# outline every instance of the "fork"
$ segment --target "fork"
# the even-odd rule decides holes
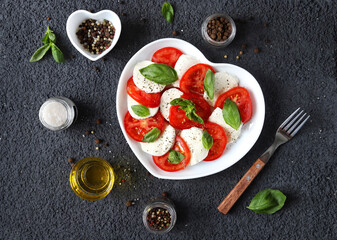
[[[257,160],[236,185],[218,207],[218,210],[224,214],[227,214],[232,207],[239,198],[266,164],[277,148],[281,145],[287,142],[294,137],[297,133],[303,126],[310,116],[302,110],[300,112],[300,108],[297,108],[280,126],[276,132],[275,139],[273,143]]]

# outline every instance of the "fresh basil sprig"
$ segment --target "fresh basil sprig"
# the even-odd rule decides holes
[[[154,142],[158,137],[161,133],[160,129],[157,128],[157,127],[153,127],[155,128],[152,128],[149,132],[145,134],[142,140],[144,142]]]
[[[170,150],[169,152],[168,161],[173,164],[177,164],[181,162],[185,157],[182,153],[179,152],[174,150]]]
[[[208,97],[213,101],[214,95],[214,88],[215,76],[213,72],[209,69],[208,69],[205,75],[204,82],[204,88]]]
[[[178,98],[171,101],[170,104],[174,106],[178,105],[182,105],[178,108],[185,111],[187,118],[195,122],[199,123],[204,124],[204,122],[202,118],[198,115],[197,116],[195,104],[191,101],[186,99],[180,98]]]
[[[174,10],[172,6],[169,2],[165,2],[162,7],[162,14],[164,18],[165,18],[168,23],[172,24],[174,15]]]
[[[142,105],[132,105],[131,108],[136,115],[140,117],[145,117],[150,115],[149,107],[148,109],[146,106]]]
[[[236,104],[236,103],[227,98],[224,103],[223,109],[222,111],[225,122],[230,126],[235,129],[238,130],[241,124],[241,120],[240,113]]]
[[[154,63],[152,64],[139,70],[142,75],[149,80],[159,84],[166,85],[170,84],[174,82],[178,79],[178,76],[175,70],[170,66],[165,64],[159,63]]]
[[[279,210],[283,207],[286,200],[286,197],[281,191],[272,189],[265,189],[256,194],[254,198],[252,200],[250,204],[247,208],[257,213],[264,214],[272,214]]]
[[[65,61],[64,58],[63,54],[60,49],[56,46],[56,37],[52,30],[50,30],[49,26],[47,26],[47,30],[44,36],[41,41],[45,44],[37,50],[32,56],[30,60],[30,62],[34,62],[38,61],[43,58],[46,53],[47,53],[49,49],[51,49],[53,57],[56,62],[61,63]]]
[[[202,139],[202,143],[205,149],[207,150],[211,149],[211,148],[213,145],[213,140],[212,136],[208,133],[209,132],[205,130],[203,133]]]

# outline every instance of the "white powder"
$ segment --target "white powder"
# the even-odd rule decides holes
[[[43,107],[41,115],[42,115],[42,118],[45,122],[47,124],[50,126],[55,127],[59,127],[66,123],[67,119],[67,110],[65,106],[61,103],[53,101],[51,102],[47,102],[45,106]]]

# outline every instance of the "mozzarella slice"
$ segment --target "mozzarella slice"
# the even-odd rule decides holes
[[[185,72],[191,67],[201,62],[196,58],[192,56],[183,54],[184,55],[181,55],[176,63],[174,68],[176,71],[178,76],[178,80],[171,85],[175,87],[180,87],[180,81]]]
[[[216,108],[211,115],[208,120],[208,121],[219,124],[219,125],[223,127],[225,131],[227,139],[228,144],[229,143],[233,142],[240,136],[242,127],[243,124],[241,122],[241,124],[238,130],[237,130],[233,128],[225,122],[224,117],[223,119],[222,109],[218,108]]]
[[[144,119],[154,116],[158,111],[159,107],[153,108],[148,108],[150,112],[150,115],[149,115],[145,117],[141,117],[135,114],[131,107],[131,106],[136,105],[141,105],[141,103],[139,103],[133,99],[133,98],[128,95],[127,96],[127,100],[128,110],[131,116],[136,119]]]
[[[204,94],[204,98],[210,105],[214,106],[215,103],[218,97],[223,93],[234,87],[238,86],[239,84],[239,80],[237,77],[226,72],[217,72],[215,73],[214,92],[214,97],[212,102],[205,91]]]
[[[191,153],[191,157],[189,165],[194,165],[198,163],[206,158],[208,154],[208,150],[205,149],[202,143],[202,139],[203,131],[202,129],[195,127],[191,127],[193,128],[182,130],[180,134],[180,135],[185,141],[189,148]]]
[[[165,129],[163,133],[161,135],[156,141],[148,143],[144,142],[140,142],[141,147],[143,151],[150,154],[154,156],[161,156],[165,154],[172,148],[175,141],[175,129],[170,125],[168,125]]]
[[[141,74],[139,70],[150,65],[154,63],[150,61],[143,61],[138,63],[137,63],[133,71],[133,80],[136,86],[147,93],[152,93],[161,92],[165,87],[165,85],[159,84],[151,81],[147,79]]]
[[[169,121],[169,111],[171,106],[170,102],[175,99],[178,98],[180,98],[183,94],[184,93],[175,88],[172,88],[167,90],[162,94],[160,102],[160,109],[161,113],[166,120]]]

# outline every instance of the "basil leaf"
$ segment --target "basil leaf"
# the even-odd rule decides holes
[[[56,38],[55,34],[51,31],[49,34],[48,39],[49,37],[50,42],[56,43]]]
[[[169,153],[168,161],[173,164],[177,164],[181,162],[185,157],[182,153],[179,152],[174,150],[170,150]]]
[[[59,63],[63,63],[65,61],[64,58],[63,54],[59,48],[53,43],[49,43],[51,44],[52,52],[53,57],[55,61]]]
[[[173,100],[170,103],[170,104],[175,106],[176,105],[186,106],[190,105],[194,106],[194,103],[192,101],[182,98],[177,98]]]
[[[131,108],[136,115],[141,117],[145,117],[149,115],[150,115],[149,107],[148,109],[146,106],[142,105],[132,105]]]
[[[178,76],[175,70],[170,66],[165,64],[159,63],[154,63],[152,64],[139,70],[142,75],[146,78],[151,81],[159,84],[166,85],[170,84],[174,82],[178,79]]]
[[[211,148],[213,145],[213,140],[212,136],[208,133],[209,132],[205,130],[203,133],[202,139],[202,143],[205,149],[207,150],[211,149]]]
[[[47,30],[42,40],[43,43],[45,44],[49,44],[51,42],[55,43],[56,41],[56,37],[52,30],[50,30],[49,26],[47,26]]]
[[[158,137],[161,133],[160,129],[159,129],[156,127],[154,127],[154,128],[144,135],[143,139],[141,140],[144,142],[154,142]]]
[[[162,7],[162,14],[164,18],[165,18],[168,23],[172,24],[174,15],[174,10],[172,6],[169,2],[165,2]]]
[[[178,98],[171,101],[170,104],[174,106],[179,105],[180,105],[179,109],[181,109],[185,111],[187,118],[195,122],[199,123],[204,124],[204,122],[202,118],[198,115],[197,116],[195,104],[191,101],[183,98]]]
[[[266,189],[261,191],[257,194],[255,196],[252,200],[250,204],[247,208],[257,213],[266,214],[272,214],[279,210],[283,207],[286,200],[286,197],[281,191],[272,189]]]
[[[194,110],[189,116],[187,114],[186,116],[191,120],[198,123],[203,124],[204,124],[204,122],[202,118],[198,115],[197,114]]]
[[[208,69],[205,76],[204,81],[204,88],[208,97],[213,101],[214,95],[214,88],[215,76],[213,72],[209,69]]]
[[[50,47],[49,43],[48,45],[44,45],[37,50],[32,56],[29,62],[34,62],[38,61],[43,58],[44,55],[46,54]]]
[[[223,110],[223,117],[226,123],[233,128],[237,130],[238,130],[241,124],[241,120],[240,113],[236,104],[236,103],[227,98],[224,103]]]

